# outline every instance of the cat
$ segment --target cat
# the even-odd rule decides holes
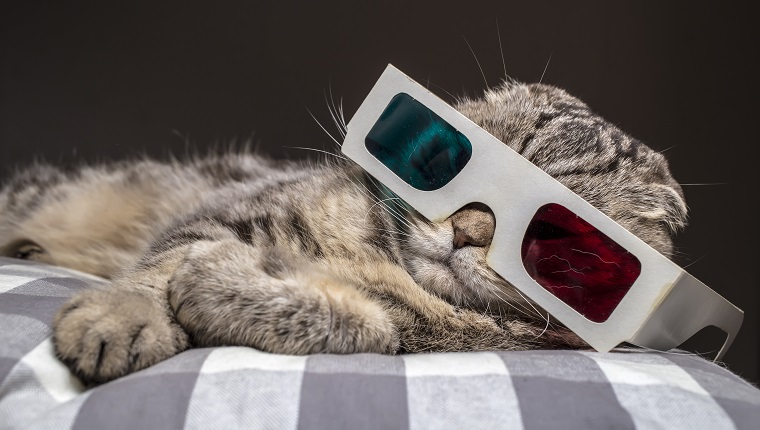
[[[39,163],[15,174],[0,190],[0,255],[65,266],[110,279],[109,286],[81,292],[68,301],[54,317],[53,340],[57,356],[86,384],[98,384],[138,371],[193,347],[241,345],[281,354],[344,353],[368,352],[390,354],[436,351],[517,350],[544,348],[581,348],[586,345],[571,332],[553,321],[487,266],[485,259],[496,224],[491,209],[477,203],[467,205],[442,222],[434,224],[384,193],[384,188],[353,163],[337,155],[323,162],[275,161],[245,150],[163,162],[145,159],[63,169]],[[664,157],[597,115],[583,102],[555,86],[507,81],[476,99],[459,99],[455,108],[667,257],[673,252],[671,236],[685,226],[687,211],[681,188],[672,176]]]

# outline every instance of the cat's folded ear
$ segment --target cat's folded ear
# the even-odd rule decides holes
[[[667,226],[671,235],[680,232],[687,224],[687,206],[681,189],[679,185],[675,184],[675,187],[671,185],[664,185],[661,192],[663,196],[662,198],[663,204],[666,214],[662,220]]]
[[[659,184],[655,184],[654,195],[659,197],[662,207],[665,211],[665,215],[660,221],[666,225],[671,236],[679,232],[687,226],[688,210],[683,191],[680,185],[671,174],[668,161],[661,153],[655,151],[654,156],[657,161],[656,165],[660,165],[665,172],[662,176],[663,183]]]
[[[647,190],[642,193],[643,198],[638,205],[631,205],[632,213],[637,221],[635,222],[636,228],[635,234],[664,255],[670,257],[673,252],[673,244],[672,239],[674,235],[682,230],[687,225],[687,207],[679,186],[659,183],[652,183],[645,186]]]

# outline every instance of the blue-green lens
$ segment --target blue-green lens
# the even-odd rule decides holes
[[[422,104],[405,93],[399,93],[392,99],[366,137],[365,145],[369,152],[391,170],[400,178],[416,189],[427,191],[439,189],[451,181],[464,167],[472,156],[472,145],[464,135]]]

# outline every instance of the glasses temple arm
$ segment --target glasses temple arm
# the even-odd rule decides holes
[[[664,351],[677,347],[707,326],[714,326],[727,333],[727,338],[713,361],[720,361],[733,342],[742,323],[744,313],[724,298],[688,273],[683,271],[670,290],[660,303],[652,312],[647,320],[635,335],[631,338],[630,343],[640,346]]]

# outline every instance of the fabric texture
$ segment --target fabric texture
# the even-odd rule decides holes
[[[105,286],[104,281],[81,273],[9,259],[0,259],[0,428],[59,429],[186,429],[235,428],[266,429],[441,429],[489,428],[530,429],[658,428],[667,429],[760,429],[760,390],[720,366],[691,355],[674,353],[559,351],[457,353],[386,356],[376,354],[288,356],[270,354],[243,347],[192,349],[157,365],[87,391],[54,356],[49,325],[56,310],[69,296],[83,289]]]

